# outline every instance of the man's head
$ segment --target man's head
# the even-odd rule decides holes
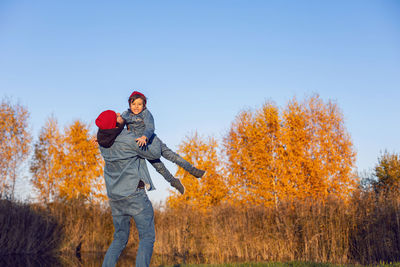
[[[96,125],[101,129],[104,130],[111,129],[115,128],[124,123],[124,121],[120,114],[121,113],[115,113],[117,112],[111,110],[108,110],[104,111],[99,115],[95,121]]]
[[[97,134],[97,140],[100,146],[107,148],[111,147],[117,137],[122,131],[124,127],[124,119],[120,115],[120,114],[115,112],[111,110],[106,110],[101,113],[97,118],[95,122],[99,128]]]

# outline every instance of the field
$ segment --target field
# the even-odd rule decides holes
[[[333,199],[322,202],[281,203],[278,207],[256,207],[240,209],[228,205],[216,207],[205,213],[187,206],[179,209],[155,209],[156,240],[152,262],[153,266],[171,266],[178,264],[221,264],[229,262],[256,262],[250,266],[351,266],[351,264],[372,265],[381,263],[400,262],[400,203],[397,197],[377,198],[371,195],[355,195],[349,203]],[[18,203],[2,200],[0,204],[0,255],[19,255],[14,261],[26,255],[50,256],[59,255],[67,265],[73,266],[77,255],[82,255],[81,261],[87,262],[86,266],[98,266],[112,239],[113,229],[110,211],[105,207],[97,205],[81,203],[53,203],[48,206]],[[131,236],[123,255],[127,262],[133,262],[138,243],[137,232],[132,222]],[[95,255],[91,259],[83,256],[90,253]],[[233,266],[249,266],[249,264],[242,264]],[[271,264],[267,262],[284,262]],[[210,265],[214,266],[230,266],[228,265]]]

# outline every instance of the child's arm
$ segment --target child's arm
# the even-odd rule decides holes
[[[148,109],[145,109],[143,112],[145,128],[144,133],[144,135],[147,139],[148,140],[153,136],[155,129],[154,123],[154,119],[151,113]]]
[[[126,110],[121,114],[121,117],[125,120],[126,124],[129,120],[130,122],[129,112],[130,111]]]
[[[154,123],[154,119],[151,113],[148,109],[145,109],[143,112],[143,119],[145,127],[145,129],[142,137],[136,139],[137,142],[139,146],[142,146],[147,144],[147,143],[154,134],[154,128],[155,130]]]

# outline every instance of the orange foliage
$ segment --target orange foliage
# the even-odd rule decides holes
[[[86,200],[105,199],[104,188],[104,182],[102,177],[103,173],[103,162],[97,145],[91,142],[92,137],[89,133],[88,126],[79,121],[75,121],[72,125],[67,128],[63,139],[64,149],[63,165],[68,167],[63,169],[62,173],[64,178],[60,186],[60,198],[73,199],[81,198]]]
[[[283,171],[283,167],[280,163],[284,151],[281,142],[282,129],[278,109],[273,103],[266,103],[262,108],[254,114],[249,111],[242,111],[236,118],[231,127],[230,131],[224,140],[224,146],[228,160],[227,164],[229,179],[229,187],[231,191],[230,200],[238,203],[245,204],[247,203],[268,205],[276,202],[278,195],[282,193],[286,190],[287,183],[281,179]]]
[[[206,170],[206,174],[200,179],[195,178],[181,168],[179,168],[175,177],[180,178],[186,190],[184,195],[181,195],[173,191],[167,200],[167,204],[171,207],[178,207],[183,204],[188,204],[200,209],[200,210],[204,210],[209,207],[218,205],[225,199],[228,190],[224,180],[223,171],[221,171],[221,164],[217,154],[217,142],[212,137],[205,140],[197,135],[197,133],[192,136],[187,138],[179,147],[178,153],[195,166],[201,169]]]
[[[287,174],[290,179],[297,181],[296,197],[301,198],[310,197],[323,199],[329,195],[335,195],[344,200],[355,187],[355,178],[352,172],[355,160],[355,152],[349,135],[344,127],[343,116],[335,103],[329,102],[325,104],[317,95],[306,100],[302,103],[298,103],[295,98],[291,101],[283,112],[283,116],[285,123],[286,132],[284,140],[286,147],[286,151],[285,164],[288,170]]]
[[[12,104],[9,100],[3,99],[0,105],[0,138],[1,142],[0,149],[0,196],[8,195],[12,199],[14,198],[15,184],[22,164],[27,157],[30,149],[31,136],[28,130],[28,122],[29,114],[25,107],[18,104]]]
[[[49,202],[54,200],[54,198],[58,197],[58,192],[57,187],[59,182],[62,178],[61,174],[63,151],[62,144],[63,146],[62,137],[58,128],[58,123],[54,117],[50,117],[45,124],[45,126],[41,129],[38,140],[34,146],[34,155],[30,166],[30,170],[32,174],[32,179],[31,181],[33,185],[39,192],[39,199],[44,202]]]
[[[281,200],[310,198],[323,199],[330,195],[345,199],[355,187],[355,181],[352,172],[355,159],[355,154],[352,143],[343,123],[343,117],[337,106],[331,102],[325,103],[317,96],[313,96],[300,103],[294,97],[280,114],[279,109],[272,103],[266,102],[261,109],[254,113],[247,111],[241,112],[232,124],[230,131],[224,140],[224,147],[228,159],[227,166],[231,193],[229,198],[233,203],[242,204],[260,204],[268,206]]]
[[[373,171],[372,177],[369,180],[376,192],[387,194],[391,192],[397,196],[400,192],[400,154],[396,153],[390,153],[386,151],[379,156],[378,161]]]
[[[68,127],[66,127],[64,134],[60,134],[57,127],[57,122],[51,117],[42,130],[38,141],[35,145],[35,151],[34,158],[31,165],[31,170],[33,174],[33,183],[40,193],[40,198],[45,201],[50,201],[55,198],[63,200],[67,200],[78,199],[86,201],[101,201],[105,199],[104,184],[102,177],[103,169],[103,161],[100,155],[97,145],[91,142],[92,136],[89,132],[89,127],[85,124],[78,120]]]

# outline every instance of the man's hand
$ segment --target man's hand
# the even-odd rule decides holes
[[[136,139],[136,141],[139,147],[145,146],[147,143],[147,138],[146,136],[142,136],[142,137]]]

